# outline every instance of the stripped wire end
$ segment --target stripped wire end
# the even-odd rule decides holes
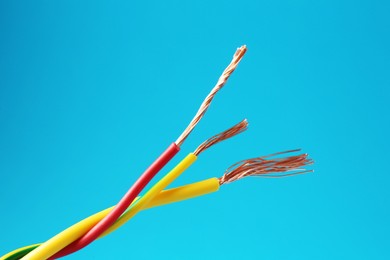
[[[208,139],[199,146],[197,148],[193,153],[197,156],[201,153],[203,152],[210,147],[222,141],[244,132],[248,127],[248,123],[247,119],[244,119],[244,120],[225,131],[218,134]]]
[[[230,76],[234,71],[243,57],[247,49],[245,45],[237,49],[230,64],[228,66],[223,72],[218,81],[214,87],[205,99],[194,117],[190,123],[176,141],[176,145],[180,147],[185,140],[199,122],[206,112],[212,101],[217,92],[224,86]]]
[[[228,168],[223,176],[219,179],[221,185],[223,184],[230,183],[248,176],[253,176],[275,178],[285,177],[304,173],[313,172],[313,170],[308,170],[301,167],[313,164],[313,159],[308,158],[308,154],[302,154],[294,156],[270,159],[278,155],[290,153],[300,151],[300,149],[295,149],[297,150],[292,150],[273,154],[256,158],[248,159],[240,161],[234,164]]]

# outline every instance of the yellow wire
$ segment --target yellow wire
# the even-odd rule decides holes
[[[197,158],[194,154],[190,154],[185,158],[173,169],[156,184],[142,197],[137,201],[132,206],[115,224],[99,237],[100,238],[114,231],[130,219],[138,212],[143,209],[166,204],[213,192],[219,190],[219,183],[218,179],[214,178],[174,189],[166,191],[161,191],[167,186],[192,164]],[[66,246],[76,240],[84,234],[109,213],[112,207],[93,215],[79,222],[50,239],[21,259],[36,260],[47,259]]]

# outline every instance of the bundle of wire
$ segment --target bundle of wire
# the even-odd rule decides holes
[[[216,94],[225,84],[246,52],[246,46],[241,46],[235,53],[231,62],[221,75],[216,85],[205,99],[193,119],[177,140],[173,143],[154,161],[131,187],[118,204],[95,214],[77,223],[41,244],[36,244],[20,248],[9,253],[0,258],[0,260],[23,259],[36,260],[59,258],[78,251],[92,242],[114,231],[128,221],[141,210],[176,202],[200,196],[217,191],[221,185],[235,181],[248,176],[282,177],[310,172],[301,167],[312,164],[312,160],[308,158],[306,153],[284,158],[276,157],[283,154],[300,151],[293,150],[261,157],[239,161],[228,168],[223,176],[219,178],[212,178],[180,187],[167,190],[163,190],[191,165],[201,153],[218,143],[245,131],[248,125],[247,120],[242,121],[229,129],[218,134],[208,139],[196,148],[194,152],[189,154],[175,167],[141,197],[137,197],[139,194],[158,172],[175,156],[186,139],[206,112]]]

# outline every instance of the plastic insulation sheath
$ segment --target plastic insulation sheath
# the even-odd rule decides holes
[[[77,251],[91,243],[112,225],[125,211],[142,190],[151,180],[174,156],[181,149],[173,142],[146,170],[132,186],[110,213],[108,214],[79,239],[75,241],[62,250],[60,254],[57,257],[66,255]],[[49,246],[45,243],[27,255],[24,259],[36,259],[38,260],[45,259],[58,252],[56,247]]]
[[[135,215],[147,205],[147,203],[157,195],[172,182],[189,167],[192,163],[196,161],[197,156],[191,153],[190,153],[166,175],[151,188],[138,200],[135,203],[130,209],[130,210],[118,219],[116,223],[109,227],[102,235],[103,236],[115,230],[125,223]],[[73,243],[66,247],[62,250],[48,259],[54,259],[59,258],[68,254],[67,248],[71,246]]]
[[[218,178],[210,178],[202,181],[162,191],[147,204],[143,209],[147,209],[181,201],[201,196],[218,191],[220,186]],[[79,238],[95,224],[103,218],[114,207],[110,207],[87,218],[77,223],[53,237],[51,240],[56,240],[59,247],[64,247]],[[42,244],[35,244],[29,246],[23,247],[15,250],[1,257],[0,260],[14,260],[19,259],[37,247]],[[103,237],[100,235],[99,239]]]

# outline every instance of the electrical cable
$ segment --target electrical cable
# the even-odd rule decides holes
[[[281,158],[271,158],[282,154],[299,151],[293,150],[240,161],[230,166],[221,178],[214,178],[173,189],[165,191],[163,190],[190,166],[196,161],[198,155],[213,145],[242,132],[247,129],[247,120],[243,121],[231,128],[203,142],[194,152],[189,154],[165,176],[141,197],[136,197],[152,179],[179,151],[180,147],[207,111],[215,95],[225,84],[230,76],[234,71],[246,52],[246,45],[238,48],[227,68],[224,70],[217,83],[203,102],[191,122],[175,142],[171,144],[139,178],[120,201],[117,205],[97,213],[79,222],[58,234],[44,243],[27,246],[13,251],[0,258],[0,260],[28,259],[28,260],[55,259],[72,253],[88,245],[96,239],[101,238],[117,229],[143,209],[175,202],[217,191],[221,185],[227,184],[248,176],[257,176],[277,178],[312,172],[301,167],[312,164],[312,160],[307,158],[307,154],[303,154]]]
[[[176,202],[218,191],[220,186],[229,183],[233,182],[248,176],[279,177],[291,176],[297,174],[313,172],[300,167],[310,165],[314,162],[308,158],[308,154],[303,154],[281,158],[270,158],[279,155],[299,151],[298,149],[265,156],[240,161],[230,166],[220,178],[212,178],[195,183],[163,191],[146,204],[142,209],[150,208]],[[99,220],[95,218],[102,218],[113,208],[108,208],[85,219],[75,224],[56,236],[66,236],[72,241],[76,240]],[[0,258],[0,260],[11,260],[18,259],[11,254],[17,254],[27,246],[19,249],[15,250]],[[32,249],[38,245],[31,245]],[[282,174],[290,171],[291,174]]]

